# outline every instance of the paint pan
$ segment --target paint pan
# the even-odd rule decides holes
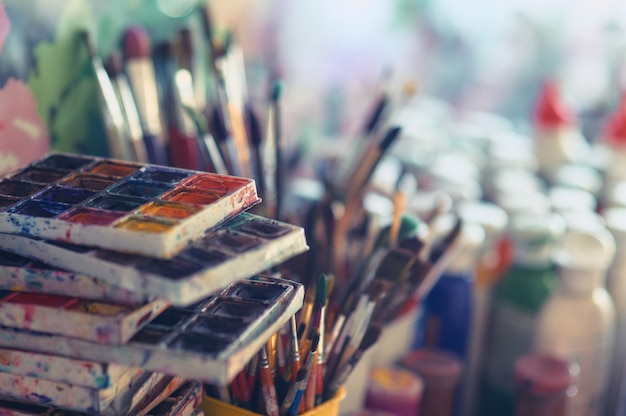
[[[132,367],[140,366],[145,369],[218,385],[227,385],[240,370],[242,365],[250,360],[267,340],[303,305],[303,289],[300,284],[286,280],[268,277],[257,276],[233,284],[216,295],[194,305],[184,308],[171,307],[141,330],[125,345],[113,346],[56,335],[51,335],[30,331],[0,327],[0,345],[12,349],[27,349],[39,352],[99,362],[114,362]]]
[[[191,416],[202,401],[203,397],[203,389],[201,384],[196,382],[188,382],[182,386],[170,396],[163,400],[159,404],[146,414],[146,416],[172,416],[187,415]]]
[[[0,291],[0,325],[60,335],[114,345],[125,343],[136,333],[151,320],[167,308],[168,303],[161,300],[156,300],[143,305],[135,306],[117,304],[94,301],[71,297],[16,291]]]
[[[59,153],[53,153],[13,173],[11,177],[0,180],[0,232],[19,234],[62,241],[159,258],[172,258],[192,240],[201,237],[205,230],[218,224],[257,204],[260,200],[257,195],[254,180],[152,165],[126,163],[115,160]]]
[[[165,300],[175,305],[182,306],[196,302],[238,280],[266,270],[306,250],[307,246],[303,230],[298,227],[246,213],[242,213],[217,227],[209,230],[176,256],[168,260],[158,259],[64,243],[8,234],[0,234],[0,248],[59,267],[94,277],[110,284],[133,292],[146,299],[156,298]],[[146,219],[149,224],[154,219]]]
[[[33,352],[7,349],[0,349],[0,372],[20,376],[27,376],[45,380],[65,383],[83,387],[102,389],[109,387],[131,368],[127,366],[112,363],[108,364],[74,359]]]

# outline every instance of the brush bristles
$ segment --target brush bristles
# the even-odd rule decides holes
[[[325,305],[327,298],[327,278],[325,274],[322,274],[318,279],[316,287],[315,304],[321,306]]]
[[[282,81],[279,80],[274,83],[272,90],[271,99],[274,103],[279,101],[281,97],[283,92],[284,86]]]
[[[359,350],[364,351],[368,350],[371,346],[375,344],[379,338],[381,334],[383,329],[380,324],[371,324],[367,329],[360,344],[358,348]]]
[[[386,294],[390,286],[389,282],[377,278],[377,279],[372,280],[367,290],[367,294],[370,301],[376,302],[383,298]]]

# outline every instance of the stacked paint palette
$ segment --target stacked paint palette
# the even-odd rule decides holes
[[[37,161],[0,180],[0,414],[5,415],[126,415],[200,415],[196,408],[202,397],[202,383],[227,385],[264,344],[303,304],[303,289],[300,284],[261,273],[308,249],[302,228],[243,212],[258,202],[254,180],[105,159],[56,153]]]

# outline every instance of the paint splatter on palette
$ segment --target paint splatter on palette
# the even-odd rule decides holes
[[[132,369],[121,376],[113,385],[105,389],[98,389],[76,386],[69,384],[43,380],[31,377],[18,376],[10,374],[0,373],[0,397],[25,401],[32,401],[76,411],[91,413],[99,413],[110,405],[128,389],[136,390],[138,386],[144,384],[151,374],[141,369]]]
[[[41,403],[46,400],[25,401],[5,398],[0,400],[0,415],[7,416],[84,416],[97,413],[102,416],[134,415],[141,416],[149,414],[156,416],[174,416],[174,413],[154,413],[158,406],[165,401],[175,399],[186,400],[190,403],[185,402],[187,407],[178,408],[187,413],[178,413],[177,416],[185,414],[192,414],[193,409],[189,409],[198,401],[193,398],[202,395],[202,387],[200,383],[192,382],[186,382],[182,379],[164,376],[157,373],[145,373],[140,377],[133,381],[124,392],[115,397],[107,407],[98,412],[94,409],[86,412],[82,411],[69,410],[65,407],[57,407],[48,403]]]
[[[60,153],[53,153],[17,171],[0,181],[0,232],[15,233],[161,258],[169,258],[177,254],[189,241],[198,237],[207,229],[259,202],[254,181],[249,179],[150,165],[133,164],[114,160]]]
[[[128,305],[142,304],[152,300],[144,294],[124,289],[95,278],[64,270],[5,251],[0,249],[0,290],[21,291],[54,295],[75,297],[103,302],[109,302]]]
[[[109,387],[131,368],[127,366],[112,363],[108,364],[100,363],[25,351],[5,349],[0,349],[0,372],[21,376],[33,377],[45,380],[67,383],[78,386],[102,389]]]
[[[215,228],[211,229],[172,259],[166,260],[74,245],[48,240],[35,239],[13,234],[0,234],[0,248],[56,266],[92,276],[108,283],[134,292],[145,298],[159,298],[180,306],[185,306],[204,298],[233,282],[266,270],[308,249],[302,228],[247,213],[242,213]]]
[[[215,296],[191,306],[183,308],[170,307],[136,334],[126,345],[112,346],[67,337],[5,327],[0,327],[0,346],[13,349],[22,349],[99,362],[112,362],[220,385],[227,385],[240,370],[258,351],[264,342],[283,325],[302,305],[304,291],[301,284],[281,279],[257,276],[234,283]]]
[[[143,305],[135,306],[98,302],[76,298],[26,292],[0,291],[0,325],[37,331],[94,341],[105,344],[116,345],[126,342],[151,320],[162,312],[170,305],[166,301],[156,300]]]

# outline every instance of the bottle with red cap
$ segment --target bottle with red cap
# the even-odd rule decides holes
[[[588,153],[589,144],[582,134],[573,114],[563,105],[559,96],[559,92],[555,83],[547,80],[542,86],[540,96],[535,108],[534,118],[535,132],[534,137],[535,153],[539,163],[540,172],[547,178],[552,177],[557,169],[565,164],[583,160]]]
[[[516,397],[515,416],[566,416],[567,400],[577,392],[573,382],[578,372],[578,367],[558,358],[544,354],[529,354],[519,358],[515,364],[516,390]]]

